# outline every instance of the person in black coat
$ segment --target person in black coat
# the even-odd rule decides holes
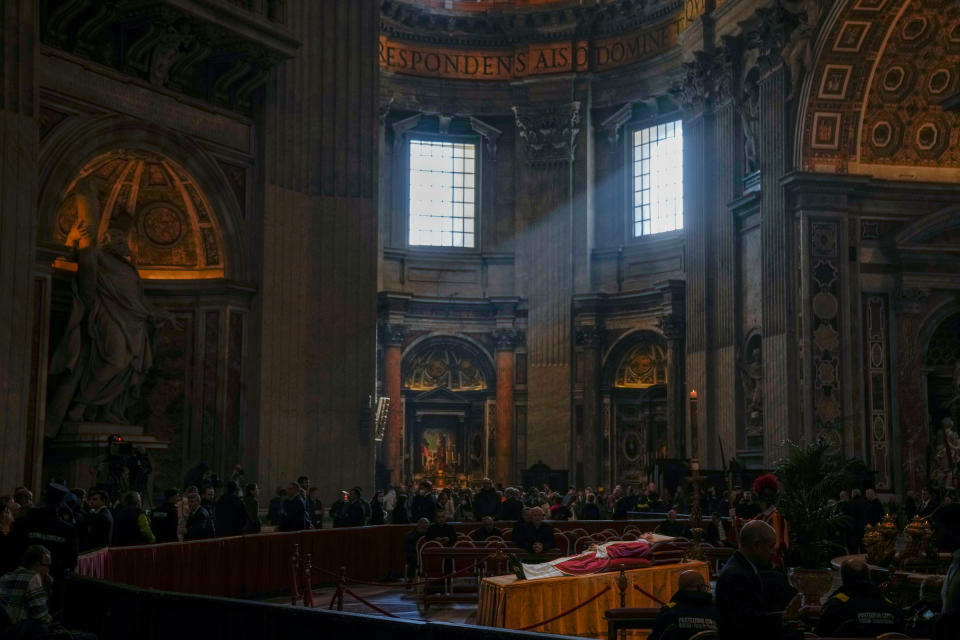
[[[430,526],[430,522],[425,518],[421,518],[417,523],[416,528],[405,536],[404,545],[404,552],[406,560],[406,575],[407,579],[411,580],[416,576],[418,565],[417,545],[420,539],[424,537],[427,531]]]
[[[307,511],[306,501],[299,485],[295,482],[289,482],[286,489],[287,498],[283,505],[283,510],[278,528],[279,531],[297,531],[311,528],[309,516],[311,515]]]
[[[877,496],[875,489],[869,487],[865,493],[866,498],[865,515],[865,521],[866,525],[876,525],[882,520],[885,514],[885,509],[883,504]]]
[[[523,504],[519,498],[516,488],[510,487],[505,490],[506,499],[501,504],[496,518],[501,521],[518,522],[522,519]]]
[[[341,526],[350,527],[365,526],[366,511],[360,495],[356,489],[352,489],[348,494],[348,502],[342,507],[340,512],[341,518]]]
[[[473,500],[474,519],[481,520],[487,516],[495,517],[500,509],[501,503],[501,494],[494,489],[492,481],[488,478],[484,478],[481,482],[481,488]]]
[[[244,533],[261,533],[261,522],[259,502],[259,489],[258,485],[254,483],[249,483],[244,489],[243,503],[247,513],[247,522],[244,528]]]
[[[543,509],[534,506],[530,511],[531,522],[521,524],[514,528],[512,537],[515,544],[531,553],[539,554],[555,547],[554,531],[552,526],[543,522],[544,516]]]
[[[437,509],[437,504],[431,492],[431,486],[429,482],[425,482],[421,484],[418,494],[413,497],[411,505],[411,518],[417,520],[420,518],[426,518],[433,522]]]
[[[759,571],[771,562],[775,554],[776,534],[771,526],[761,520],[753,520],[744,525],[740,534],[740,549],[729,558],[719,575],[716,588],[716,606],[719,613],[719,640],[740,640],[744,638],[761,638],[772,640],[783,637],[783,622],[794,618],[799,614],[800,598],[794,598],[785,612],[771,609],[764,595],[763,583]]]
[[[75,568],[78,554],[78,537],[75,527],[63,521],[57,514],[57,510],[69,489],[57,483],[51,483],[45,489],[43,502],[40,506],[29,509],[26,514],[16,520],[11,531],[15,557],[21,557],[26,548],[32,545],[44,545],[51,553],[52,559],[50,574],[54,579],[61,579],[72,573]]]
[[[501,537],[502,533],[500,529],[495,527],[493,518],[488,515],[483,518],[482,526],[474,530],[470,535],[471,539],[475,541],[484,541],[491,537]]]
[[[282,487],[278,487],[276,491],[275,496],[271,498],[268,504],[268,512],[266,518],[268,523],[272,525],[279,525],[282,518],[283,508],[283,504],[286,499],[286,490]]]
[[[845,560],[841,567],[842,586],[831,595],[823,607],[815,631],[820,636],[875,637],[885,633],[904,632],[904,620],[901,610],[884,597],[877,586],[869,581],[869,567],[861,556]]]
[[[207,510],[201,504],[201,500],[198,494],[192,493],[187,495],[188,506],[189,514],[186,525],[186,531],[184,537],[184,541],[212,538],[216,536],[214,521]]]
[[[94,489],[87,496],[87,502],[90,508],[90,512],[83,520],[78,533],[80,540],[80,551],[107,547],[111,546],[114,523],[112,515],[106,505],[109,498],[104,490]]]
[[[123,495],[122,506],[114,515],[113,546],[152,544],[157,540],[150,527],[150,522],[142,508],[141,496],[136,491],[129,491]]]
[[[215,524],[215,529],[218,535],[222,537],[242,535],[247,522],[248,516],[246,508],[239,494],[239,487],[235,481],[228,481],[225,486],[225,493],[217,502],[214,516]]]
[[[150,523],[157,542],[178,542],[179,514],[178,506],[180,498],[179,490],[171,488],[164,491],[164,502],[151,512]]]
[[[667,518],[656,527],[655,531],[660,534],[675,537],[692,538],[690,527],[686,524],[677,520],[677,511],[671,508],[667,513]]]
[[[441,510],[436,513],[436,522],[428,526],[425,536],[428,540],[436,540],[445,546],[451,546],[457,541],[457,534],[455,528],[451,525],[447,523],[447,515],[445,511]]]
[[[408,524],[410,521],[407,511],[407,494],[403,492],[397,493],[395,506],[390,515],[390,524]]]
[[[718,614],[713,602],[709,586],[698,571],[688,570],[681,573],[678,578],[678,590],[661,610],[647,640],[665,640],[664,632],[672,626],[668,640],[688,640],[692,636],[703,631],[716,631]]]
[[[601,519],[601,514],[599,506],[596,502],[596,496],[591,493],[586,495],[586,501],[580,506],[579,520],[597,520]]]

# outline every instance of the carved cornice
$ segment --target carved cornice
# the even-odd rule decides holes
[[[238,4],[216,0],[157,0],[151,3],[134,0],[51,0],[41,4],[41,38],[44,43],[111,67],[160,87],[166,87],[232,110],[249,113],[251,95],[264,84],[272,71],[280,62],[294,56],[300,44],[279,20],[283,16],[266,13],[266,5],[256,4],[254,9],[245,9]]]
[[[471,116],[469,120],[471,129],[484,139],[486,151],[487,151],[491,160],[495,160],[497,151],[497,143],[503,132],[491,125],[475,117]]]
[[[526,162],[532,166],[546,166],[572,163],[576,147],[576,139],[580,130],[581,114],[581,103],[576,101],[568,104],[547,109],[537,109],[513,107],[517,129],[524,149]]]
[[[393,38],[415,42],[454,46],[507,47],[523,42],[542,42],[569,39],[586,35],[605,36],[632,31],[682,10],[682,0],[661,3],[656,7],[647,8],[646,0],[622,0],[590,6],[543,7],[525,7],[523,11],[504,9],[459,13],[420,6],[401,0],[384,0],[381,5],[381,32]]]
[[[406,335],[406,328],[402,325],[391,325],[384,323],[380,323],[379,328],[381,344],[384,346],[401,347],[405,341]]]

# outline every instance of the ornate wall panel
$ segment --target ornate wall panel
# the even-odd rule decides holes
[[[841,372],[841,290],[840,225],[838,221],[810,219],[808,228],[809,286],[811,364],[813,427],[813,436],[824,438],[832,447],[839,450],[842,445],[843,423],[843,402],[840,390]]]
[[[866,397],[865,428],[870,467],[876,471],[875,483],[878,490],[893,490],[893,443],[891,429],[889,350],[889,295],[882,293],[863,294],[864,342],[864,368]]]

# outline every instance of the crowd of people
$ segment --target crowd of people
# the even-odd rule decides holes
[[[504,535],[497,522],[509,524],[511,542],[535,555],[556,547],[551,521],[623,519],[659,515],[658,533],[678,537],[690,537],[690,494],[679,488],[672,492],[650,483],[643,487],[617,485],[609,492],[602,487],[526,488],[495,486],[487,477],[474,487],[435,487],[426,479],[415,485],[393,485],[366,498],[360,486],[340,491],[326,508],[319,491],[305,474],[279,488],[262,510],[258,484],[244,482],[241,465],[235,466],[229,480],[222,481],[202,462],[187,473],[183,489],[171,488],[152,499],[129,487],[143,484],[139,474],[113,473],[92,489],[68,488],[54,478],[37,505],[29,488],[17,487],[9,496],[0,496],[0,611],[16,617],[57,630],[45,598],[41,607],[37,587],[48,593],[50,583],[70,576],[79,552],[103,547],[194,540],[259,532],[265,524],[282,531],[389,524],[416,524],[405,540],[409,577],[416,571],[416,545],[421,537],[451,545],[458,537],[450,522],[478,522],[470,534],[477,541]],[[844,490],[829,505],[849,517],[836,532],[836,542],[853,553],[862,550],[863,530],[891,513],[901,527],[916,515],[931,519],[944,549],[960,548],[960,538],[954,539],[960,503],[951,491],[939,495],[929,488],[884,502],[872,488]],[[763,522],[773,533],[771,565],[780,568],[789,536],[782,521],[776,519],[775,501],[760,484],[746,490],[705,487],[699,496],[706,541],[717,546],[748,547],[756,541],[744,540],[739,531],[754,531],[752,522]],[[844,572],[844,588],[851,601],[863,597],[868,588],[859,584],[855,565]],[[679,590],[681,611],[703,600],[702,585],[691,583]],[[122,463],[140,470],[145,461],[133,454]],[[955,580],[960,583],[960,565]]]

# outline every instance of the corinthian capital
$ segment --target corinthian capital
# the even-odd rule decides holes
[[[658,320],[658,327],[668,340],[675,340],[683,337],[685,328],[683,319],[675,314],[661,316]]]
[[[722,84],[722,74],[723,70],[721,57],[712,53],[696,52],[693,62],[683,63],[684,76],[669,90],[680,105],[685,108],[703,108],[709,106],[719,97]]]
[[[406,328],[402,325],[391,325],[384,323],[379,326],[381,343],[385,346],[402,346],[405,338]]]
[[[523,344],[525,337],[522,331],[510,329],[497,329],[492,335],[497,350],[512,350]]]
[[[576,101],[568,104],[546,109],[539,109],[514,106],[515,122],[522,144],[526,162],[533,166],[545,166],[572,163],[576,147],[576,140],[580,130],[581,114],[581,103]]]

